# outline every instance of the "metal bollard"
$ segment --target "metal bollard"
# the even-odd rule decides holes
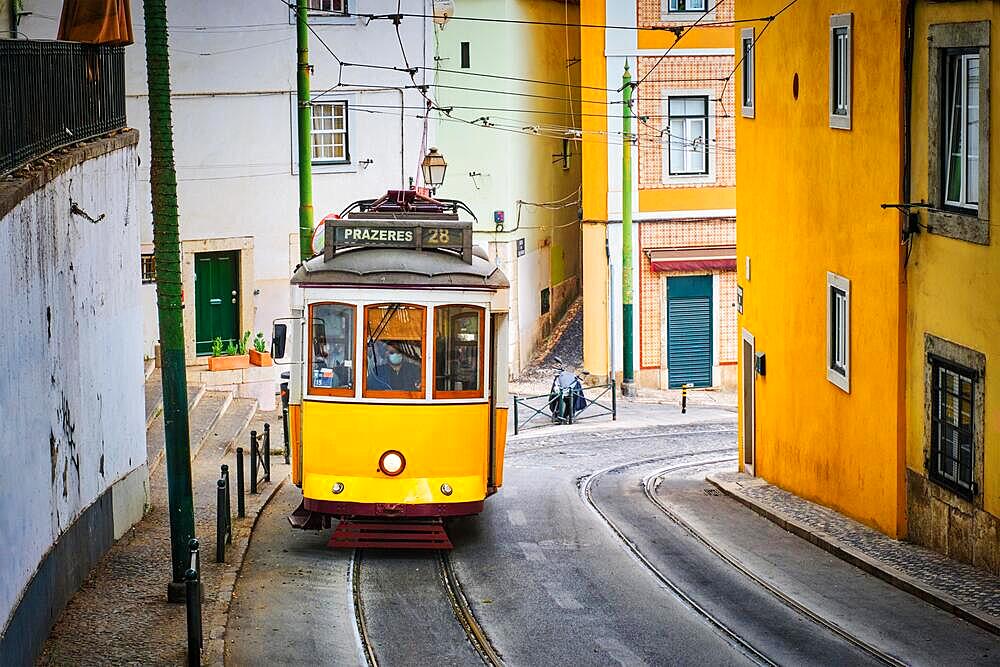
[[[237,517],[242,518],[246,517],[245,502],[244,458],[244,451],[242,447],[238,447],[236,451],[237,469]]]
[[[287,407],[283,408],[284,454],[284,462],[286,465],[290,464],[290,447],[289,432],[288,411]]]
[[[189,543],[190,555],[189,569],[185,573],[186,622],[187,628],[187,661],[189,666],[199,666],[201,662],[201,649],[203,645],[201,604],[201,593],[199,569],[200,564],[198,539],[191,539]]]
[[[270,482],[270,459],[271,455],[270,440],[270,423],[264,423],[263,448],[263,458],[264,482]]]
[[[258,462],[258,456],[259,458],[257,432],[252,430],[250,435],[251,445],[251,458],[250,471],[251,477],[250,494],[258,494],[257,484]]]
[[[616,383],[615,379],[611,379],[611,391],[612,413],[612,420],[616,422]]]
[[[225,562],[226,534],[225,518],[224,514],[225,508],[226,482],[220,478],[217,483],[217,514],[216,537],[216,562],[220,563]]]
[[[513,396],[513,406],[514,428],[514,436],[518,435],[518,400],[517,396]]]
[[[681,411],[683,415],[686,413],[687,399],[688,388],[694,386],[690,383],[687,383],[682,386]]]
[[[231,500],[231,484],[229,472],[229,466],[222,463],[221,468],[222,477],[225,481],[225,487],[226,491],[225,500],[225,509],[227,544],[232,544],[232,523]]]

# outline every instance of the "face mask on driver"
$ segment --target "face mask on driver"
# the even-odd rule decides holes
[[[393,365],[400,365],[403,360],[403,355],[397,351],[393,353],[389,353],[388,356],[389,363]]]

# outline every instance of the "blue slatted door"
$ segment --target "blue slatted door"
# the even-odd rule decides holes
[[[667,321],[668,379],[670,388],[680,388],[683,384],[690,383],[697,387],[708,387],[712,385],[712,276],[688,276],[668,278]]]

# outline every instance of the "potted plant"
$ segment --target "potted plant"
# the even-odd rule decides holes
[[[223,350],[223,341],[218,337],[213,341],[212,354],[208,360],[208,366],[210,371],[232,370],[246,368],[250,365],[246,349],[250,334],[249,330],[243,335],[238,344],[230,340]]]
[[[253,341],[253,349],[249,349],[249,356],[251,365],[263,367],[270,367],[273,363],[271,355],[267,350],[266,342],[262,332],[258,332]]]

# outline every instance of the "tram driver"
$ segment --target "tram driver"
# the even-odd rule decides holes
[[[387,363],[380,364],[376,363],[369,367],[368,388],[378,390],[415,391],[421,390],[421,371],[420,366],[407,359],[398,346],[393,343],[385,343],[385,356]]]

